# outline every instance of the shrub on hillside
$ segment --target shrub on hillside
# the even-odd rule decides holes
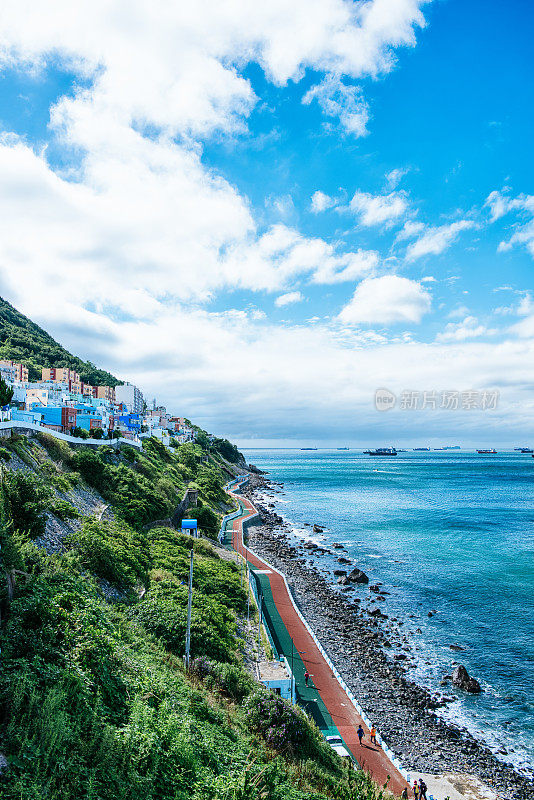
[[[173,504],[165,488],[154,487],[148,479],[123,463],[115,463],[116,456],[111,447],[99,447],[97,451],[82,448],[74,454],[74,465],[90,485],[102,494],[105,499],[112,503],[117,513],[129,524],[138,528],[155,519],[164,518],[173,510]]]
[[[35,435],[40,444],[44,447],[50,456],[55,461],[62,461],[66,464],[70,464],[74,453],[66,442],[55,437],[50,434],[39,431]]]
[[[187,511],[187,517],[193,519],[197,520],[199,531],[205,536],[217,542],[220,526],[220,517],[208,506],[204,505],[200,505],[195,508],[192,508]]]
[[[77,509],[69,502],[61,499],[56,499],[52,502],[51,509],[52,513],[60,519],[64,521],[68,519],[79,519],[81,515]]]
[[[232,699],[240,702],[245,697],[250,694],[256,684],[249,674],[239,664],[220,663],[203,656],[198,656],[191,661],[190,671],[196,678],[214,687]]]
[[[240,573],[235,563],[221,559],[210,545],[198,539],[194,539],[168,528],[153,528],[148,534],[150,545],[151,559],[153,567],[171,571],[179,580],[187,581],[189,572],[189,554],[192,546],[195,552],[194,563],[194,586],[207,596],[216,598],[221,604],[240,612],[246,611],[247,604],[246,593],[240,583]]]
[[[238,450],[236,446],[227,439],[219,438],[215,438],[211,444],[212,449],[218,452],[228,461],[232,463],[239,463],[244,461],[244,457]]]
[[[248,725],[253,732],[264,740],[273,750],[290,754],[299,759],[311,758],[324,767],[335,771],[339,769],[339,759],[324,740],[318,728],[308,719],[303,710],[262,687],[250,695],[244,702]]]
[[[148,542],[145,535],[136,531],[124,523],[98,519],[85,519],[81,529],[67,537],[65,542],[71,549],[82,569],[87,571],[125,591],[131,590],[139,583],[147,586],[149,561]]]
[[[153,582],[143,601],[130,609],[130,616],[139,622],[146,630],[159,638],[172,653],[181,656],[185,653],[185,640],[187,617],[187,586],[173,579]],[[234,617],[227,607],[213,598],[194,591],[193,595],[191,629],[191,652],[193,656],[209,656],[220,661],[234,660],[236,648],[236,629]]]
[[[33,538],[43,535],[46,528],[46,510],[51,497],[50,491],[42,481],[30,473],[18,471],[16,472],[7,472],[4,477],[4,487],[7,504],[7,514],[12,521],[15,529],[26,532]]]

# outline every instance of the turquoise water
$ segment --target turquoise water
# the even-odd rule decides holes
[[[445,674],[450,674],[455,658],[480,680],[485,692],[479,697],[460,696],[445,713],[484,739],[495,749],[504,746],[509,752],[502,758],[524,768],[534,768],[534,458],[512,452],[490,455],[456,452],[406,452],[394,458],[372,458],[356,451],[247,450],[246,459],[269,472],[272,480],[284,482],[284,494],[276,496],[277,511],[292,525],[297,535],[310,537],[321,543],[344,542],[354,562],[389,592],[384,611],[406,621],[417,656],[416,679],[434,689]],[[313,536],[305,522],[327,526],[323,536]],[[466,647],[464,653],[451,652],[450,643]],[[429,619],[429,610],[438,611]]]

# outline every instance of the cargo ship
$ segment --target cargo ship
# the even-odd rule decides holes
[[[496,449],[492,448],[494,449],[478,449],[475,451],[479,454],[495,454],[497,453]]]
[[[373,456],[397,456],[397,449],[393,448],[378,448],[374,450],[367,450],[363,453]]]

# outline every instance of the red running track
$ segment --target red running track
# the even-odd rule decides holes
[[[394,795],[400,795],[405,786],[410,788],[404,778],[380,746],[371,744],[369,740],[369,730],[348,696],[338,681],[297,612],[290,597],[283,577],[273,570],[263,561],[243,545],[242,521],[257,512],[252,503],[245,498],[228,492],[241,501],[249,512],[233,521],[232,546],[255,567],[267,571],[273,597],[279,613],[303,660],[325,705],[347,746],[360,766],[369,773],[376,783],[383,787],[389,777],[388,788]],[[357,728],[361,724],[364,730],[365,736],[363,746],[358,743]]]

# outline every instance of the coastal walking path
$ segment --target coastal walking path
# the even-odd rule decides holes
[[[283,576],[249,549],[244,543],[243,522],[257,515],[257,510],[249,500],[233,492],[228,488],[228,492],[239,503],[240,513],[226,522],[226,539],[246,561],[259,586],[262,610],[266,620],[272,623],[269,628],[279,655],[283,654],[294,670],[298,702],[311,714],[325,735],[338,733],[360,767],[369,773],[375,782],[383,786],[388,780],[388,790],[398,796],[408,784],[403,776],[382,747],[370,743],[370,731],[365,721],[360,715],[333,672],[331,667],[296,609]],[[357,732],[359,724],[363,727],[365,734],[363,745],[359,743]],[[304,674],[306,669],[310,675],[309,686],[305,684]]]

